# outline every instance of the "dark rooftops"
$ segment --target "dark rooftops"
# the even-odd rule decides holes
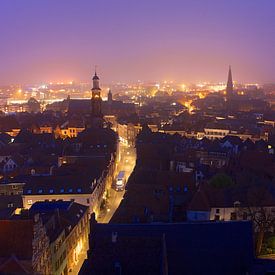
[[[0,210],[10,207],[8,208],[16,209],[14,208],[19,208],[23,207],[23,204],[21,195],[1,195],[0,198]]]
[[[24,186],[23,193],[25,195],[44,195],[51,194],[49,195],[60,194],[88,194],[92,192],[92,180],[84,176],[78,175],[76,176],[33,176],[25,177],[26,186]]]
[[[63,210],[68,210],[72,204],[74,202],[70,201],[56,201],[54,202],[37,202],[32,205],[31,210],[31,211],[36,212],[44,211],[45,212],[50,212],[56,209]]]
[[[63,201],[59,200],[61,201],[49,202],[45,201],[41,202],[38,202],[34,203],[30,209],[30,214],[34,216],[37,212],[38,213],[43,216],[44,215],[55,214],[58,210],[58,216],[59,220],[61,218],[63,226],[69,226],[74,227],[79,221],[87,212],[88,211],[88,207],[78,203],[71,201]]]
[[[31,260],[33,251],[32,245],[34,230],[34,223],[32,219],[21,219],[23,220],[17,219],[19,220],[0,220],[0,257],[10,257],[13,253],[20,259]]]
[[[124,274],[162,274],[163,266],[166,263],[169,274],[244,274],[251,270],[253,259],[253,250],[252,227],[251,222],[228,222],[210,223],[189,223],[167,224],[96,224],[92,230],[90,246],[91,252],[90,256],[84,265],[80,274],[113,274],[115,262],[119,263]],[[150,262],[152,262],[154,268],[158,264],[158,269],[151,270]],[[116,235],[112,242],[112,234]]]

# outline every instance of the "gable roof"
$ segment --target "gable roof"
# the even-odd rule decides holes
[[[233,145],[241,145],[243,141],[239,138],[241,137],[236,136],[228,135],[224,137],[220,142],[223,144],[227,141],[231,143]]]
[[[202,192],[200,188],[195,194],[192,199],[188,207],[189,210],[196,211],[208,211],[210,210],[210,206],[208,198],[203,190]]]
[[[3,274],[19,274],[23,275],[28,274],[32,274],[32,268],[30,263],[28,264],[25,262],[18,260],[16,256],[14,255],[12,255],[8,258],[6,258],[1,261],[1,258],[0,261],[0,273]]]

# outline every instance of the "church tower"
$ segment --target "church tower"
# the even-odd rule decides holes
[[[231,66],[229,66],[228,78],[227,82],[226,91],[226,96],[227,98],[231,98],[233,95],[233,82],[232,77]]]
[[[92,118],[101,118],[102,116],[101,104],[102,104],[101,94],[101,90],[99,86],[99,78],[97,75],[96,71],[95,70],[95,74],[93,77],[93,86],[91,90],[92,91],[91,106],[91,114]]]

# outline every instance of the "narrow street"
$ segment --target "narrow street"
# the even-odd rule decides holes
[[[121,141],[119,144],[119,151],[120,157],[118,163],[118,167],[116,173],[116,177],[120,170],[121,171],[125,171],[126,181],[126,186],[129,177],[131,174],[135,166],[136,160],[136,155],[135,148],[124,144]],[[119,206],[123,197],[125,193],[125,190],[121,191],[117,191],[113,188],[112,188],[109,193],[109,199],[108,197],[106,208],[100,213],[98,218],[96,219],[100,223],[108,223]],[[115,182],[114,181],[113,186],[115,186]]]
[[[116,171],[115,180],[120,170],[121,171],[125,171],[126,183],[127,184],[128,179],[132,172],[135,166],[136,160],[136,153],[135,148],[124,144],[125,143],[119,142],[119,156],[118,163]],[[125,193],[125,190],[121,191],[115,191],[115,186],[116,180],[113,183],[113,188],[110,189],[109,194],[107,201],[106,207],[100,213],[97,219],[98,223],[108,223],[111,219],[121,202]],[[81,267],[83,263],[87,256],[87,252],[82,252],[79,256],[79,260],[77,264],[74,268],[69,274],[75,275],[78,274]]]

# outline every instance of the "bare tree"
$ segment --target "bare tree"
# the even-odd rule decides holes
[[[240,204],[238,208],[238,217],[241,219],[247,219],[253,222],[255,238],[256,248],[256,255],[260,255],[264,238],[267,232],[273,232],[274,230],[275,222],[274,201],[272,196],[265,186],[255,186],[248,189],[246,196],[246,201]]]

